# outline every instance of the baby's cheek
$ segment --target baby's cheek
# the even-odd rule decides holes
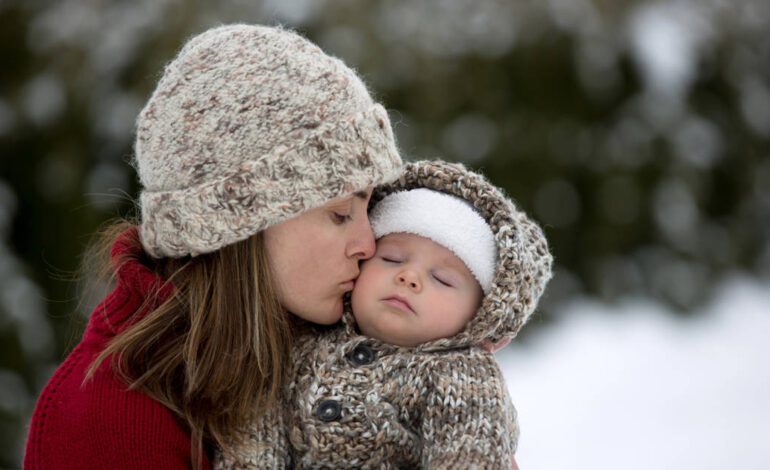
[[[366,300],[371,295],[369,285],[362,272],[362,274],[356,281],[353,291],[351,293],[351,306],[356,317],[362,312],[363,312],[366,306]]]
[[[356,281],[356,285],[355,285],[353,290],[351,293],[351,305],[354,311],[354,313],[359,305],[361,290],[359,286],[358,285],[358,281]]]

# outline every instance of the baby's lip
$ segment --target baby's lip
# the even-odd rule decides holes
[[[390,305],[408,312],[414,314],[416,313],[410,304],[405,298],[398,295],[392,295],[381,300]]]

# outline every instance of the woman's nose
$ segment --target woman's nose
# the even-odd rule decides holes
[[[397,284],[404,286],[416,292],[421,291],[421,283],[418,275],[414,271],[410,270],[403,270],[397,274],[396,279]]]
[[[353,238],[348,244],[348,257],[360,260],[365,260],[371,258],[374,254],[376,249],[374,236],[370,225],[367,219],[357,227]]]

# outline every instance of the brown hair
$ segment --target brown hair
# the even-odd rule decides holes
[[[161,301],[114,338],[89,367],[85,380],[90,379],[101,363],[110,356],[114,372],[133,389],[140,390],[170,409],[189,426],[192,438],[192,460],[195,468],[200,468],[205,448],[213,443],[225,447],[249,421],[277,402],[278,392],[288,372],[292,330],[289,317],[278,301],[271,279],[267,257],[261,232],[245,240],[196,257],[152,259],[143,252],[138,236],[128,238],[133,248],[119,258],[110,260],[110,248],[118,236],[135,226],[135,222],[121,219],[101,230],[86,254],[83,269],[96,275],[97,280],[114,275],[124,263],[136,258],[136,253],[143,253],[138,260],[174,286],[173,293],[165,300],[153,298],[157,293],[150,293],[144,305],[136,311],[144,311],[154,300]]]

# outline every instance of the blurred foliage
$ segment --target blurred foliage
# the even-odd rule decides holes
[[[137,179],[130,166],[134,120],[163,70],[185,38],[217,23],[242,22],[291,25],[358,70],[390,111],[400,146],[407,158],[442,158],[463,162],[486,173],[544,226],[557,262],[557,274],[544,299],[535,327],[559,304],[578,295],[592,295],[611,301],[627,295],[653,296],[685,313],[707,298],[711,288],[727,270],[742,270],[766,277],[770,271],[770,5],[764,0],[621,1],[589,0],[448,0],[356,2],[349,0],[190,1],[185,0],[0,1],[0,273],[0,468],[19,466],[34,398],[64,355],[77,340],[98,294],[81,292],[72,278],[90,235],[107,218],[136,212]]]

